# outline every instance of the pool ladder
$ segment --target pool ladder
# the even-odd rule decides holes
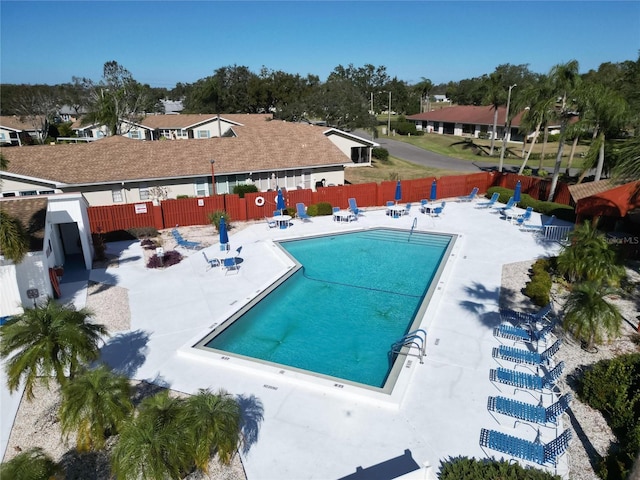
[[[392,344],[390,353],[393,358],[402,352],[400,351],[405,347],[409,348],[405,354],[418,357],[421,364],[424,364],[423,359],[426,354],[426,331],[422,329],[418,329],[404,335],[402,338]],[[418,353],[412,353],[412,348],[418,350]]]
[[[411,237],[411,236],[413,232],[417,225],[417,217],[414,217],[414,218],[410,232],[408,239],[409,242]]]

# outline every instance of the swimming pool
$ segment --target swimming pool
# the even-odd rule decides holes
[[[280,241],[279,245],[295,260],[299,268],[274,289],[256,300],[218,327],[197,344],[198,348],[217,351],[270,364],[280,365],[349,383],[376,389],[386,388],[393,369],[395,357],[390,355],[390,345],[418,326],[456,236],[381,228],[294,240]]]

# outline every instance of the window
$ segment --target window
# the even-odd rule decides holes
[[[30,196],[37,195],[37,191],[33,190],[34,191],[23,191],[19,192],[19,195],[22,196]]]
[[[120,189],[116,189],[112,190],[112,201],[115,203],[119,203],[123,202],[122,190]]]
[[[200,180],[195,183],[195,192],[196,196],[200,197],[207,196],[209,193],[208,182],[205,180]]]
[[[38,192],[40,193],[38,194],[43,195],[48,195],[56,193],[53,191],[55,190],[43,190]]]
[[[1,195],[4,197],[14,197],[16,196],[16,192],[5,192]]]
[[[198,130],[197,133],[197,138],[208,138],[210,137],[209,132],[208,130]]]
[[[139,189],[139,196],[140,200],[149,200],[150,196],[149,188],[147,184],[140,184]]]
[[[129,137],[132,139],[140,139],[140,132],[137,130],[133,130],[129,132]]]

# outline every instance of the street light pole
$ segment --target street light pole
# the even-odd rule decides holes
[[[514,85],[509,86],[508,93],[508,98],[506,108],[505,121],[505,125],[503,133],[503,140],[501,152],[500,156],[499,167],[498,171],[501,172],[503,171],[503,164],[506,147],[507,137],[507,130],[509,123],[509,114],[511,93],[513,88],[517,86],[517,84],[512,84]]]
[[[391,91],[389,91],[388,94],[389,94],[388,107],[388,119],[387,132],[388,136],[391,136],[390,126],[391,120]]]

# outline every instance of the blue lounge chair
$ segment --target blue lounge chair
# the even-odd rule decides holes
[[[200,242],[194,242],[185,240],[176,228],[172,229],[172,234],[178,246],[188,249],[196,249],[200,248]]]
[[[488,410],[510,416],[514,418],[543,425],[552,424],[556,424],[559,417],[566,411],[572,399],[572,395],[568,392],[556,402],[546,408],[542,406],[530,404],[515,400],[503,397],[489,397],[487,406]]]
[[[392,211],[391,211],[390,207],[394,206],[396,204],[392,201],[387,201],[386,204],[387,209],[386,210],[386,215],[392,215]]]
[[[405,207],[404,215],[408,215],[410,212],[411,207],[412,205],[411,203],[407,203]]]
[[[506,212],[514,208],[514,207],[516,203],[514,197],[510,197],[508,201],[504,206],[500,207],[493,207],[494,212],[500,213],[502,215],[506,215]]]
[[[479,190],[479,188],[478,187],[474,187],[468,195],[464,196],[458,197],[458,201],[461,202],[472,202],[476,197]]]
[[[555,439],[545,445],[538,442],[534,442],[492,430],[482,428],[480,438],[480,446],[489,448],[506,454],[542,465],[551,465],[556,466],[558,457],[562,455],[567,449],[572,436],[571,430],[567,429]]]
[[[508,309],[500,309],[500,315],[502,320],[510,323],[515,326],[525,324],[529,325],[544,321],[550,321],[553,316],[554,316],[551,302],[534,314],[516,311]]]
[[[538,330],[534,328],[525,328],[505,323],[500,325],[494,329],[494,336],[516,341],[528,343],[538,342],[540,340],[544,340],[547,335],[552,332],[555,325],[555,321],[544,325],[542,329]]]
[[[533,211],[533,207],[529,206],[530,207],[527,207],[524,213],[520,215],[516,218],[516,223],[519,227],[520,226],[528,222],[531,218]]]
[[[223,267],[225,271],[225,275],[232,271],[238,272],[239,271],[239,267],[236,261],[236,257],[227,257],[222,260],[222,267]]]
[[[499,192],[494,192],[489,200],[485,202],[476,203],[475,208],[484,209],[488,208],[493,207],[499,198],[500,195]]]
[[[559,339],[541,353],[536,352],[503,345],[493,349],[493,357],[517,363],[523,363],[533,365],[547,364],[559,349],[563,340]]]
[[[306,208],[304,204],[305,203],[298,203],[296,204],[297,214],[298,218],[302,219],[305,223],[306,222],[310,221],[311,217],[306,213]]]
[[[357,206],[356,199],[354,198],[349,198],[348,201],[349,205],[349,209],[357,219],[358,216],[363,214],[363,210]]]
[[[554,386],[556,381],[560,376],[564,368],[564,362],[560,361],[553,369],[543,376],[507,369],[500,367],[490,370],[490,380],[518,388],[541,391],[545,389],[551,390]]]

